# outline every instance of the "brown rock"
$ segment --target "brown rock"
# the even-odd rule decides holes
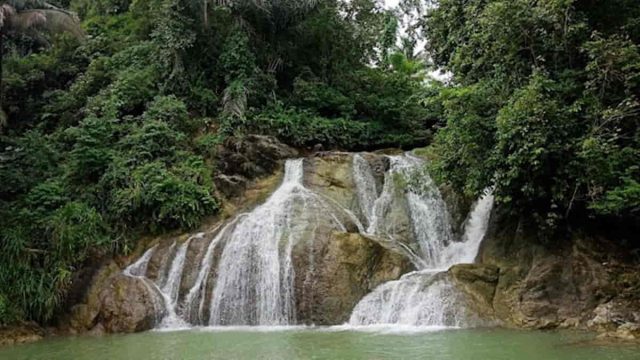
[[[530,328],[587,328],[601,332],[616,333],[622,324],[640,324],[640,301],[637,296],[615,284],[617,279],[628,279],[626,275],[636,272],[637,267],[630,265],[613,267],[615,260],[603,261],[603,257],[614,257],[615,247],[602,249],[605,240],[577,234],[569,238],[548,241],[546,245],[538,239],[536,229],[531,223],[523,220],[515,221],[494,211],[489,230],[481,247],[479,259],[482,263],[499,267],[499,277],[493,301],[493,308],[497,317],[510,326]],[[622,329],[620,335],[628,337],[627,330]]]
[[[37,341],[43,338],[45,334],[43,329],[34,323],[24,323],[19,325],[13,326],[0,327],[0,346],[27,343]]]
[[[159,305],[159,295],[154,291],[152,286],[148,285],[143,279],[131,277],[123,275],[117,275],[111,279],[110,284],[100,292],[101,306],[98,317],[106,332],[115,333],[123,332],[126,333],[137,332],[151,329],[163,315]]]
[[[356,233],[337,233],[332,233],[330,237],[320,249],[316,249],[317,260],[313,266],[314,270],[307,277],[297,279],[296,290],[298,310],[298,320],[303,323],[322,325],[330,325],[341,324],[348,320],[352,310],[361,298],[381,283],[399,278],[403,274],[413,269],[412,264],[403,256],[383,247],[371,239]]]
[[[499,270],[496,266],[476,264],[462,264],[453,266],[447,271],[456,286],[466,294],[468,302],[476,313],[487,318],[493,318],[494,314],[493,301],[499,278]]]

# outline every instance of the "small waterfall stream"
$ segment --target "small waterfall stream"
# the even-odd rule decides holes
[[[384,223],[384,205],[389,203],[390,193],[396,191],[397,183],[405,182],[405,195],[416,239],[421,251],[423,261],[421,270],[404,275],[401,279],[383,284],[367,295],[356,306],[349,321],[351,325],[364,325],[385,324],[440,327],[459,327],[469,325],[462,294],[453,286],[444,273],[451,265],[462,263],[472,263],[476,257],[480,244],[488,226],[489,217],[493,206],[493,195],[489,192],[476,202],[464,226],[464,234],[459,241],[455,241],[451,228],[450,217],[438,188],[427,173],[418,169],[423,168],[421,160],[408,154],[398,157],[390,157],[390,169],[385,176],[385,182],[383,192],[374,202],[374,212],[370,224]],[[359,198],[368,200],[371,196],[370,176],[363,174],[356,174]],[[354,172],[371,171],[362,157],[357,154],[354,158]],[[386,230],[377,225],[368,227],[369,232],[375,233]],[[361,201],[361,206],[370,206],[368,202]],[[403,178],[398,178],[396,174],[400,174]]]
[[[473,261],[485,231],[494,198],[489,194],[479,200],[467,220],[463,238],[455,239],[445,203],[437,187],[424,168],[424,161],[410,154],[386,157],[389,167],[383,174],[375,174],[368,160],[362,154],[353,154],[351,166],[357,209],[346,206],[325,195],[304,186],[304,159],[286,161],[283,181],[264,203],[247,213],[241,214],[208,232],[197,234],[182,242],[176,241],[162,250],[156,245],[145,252],[139,259],[124,270],[123,274],[142,280],[152,296],[160,328],[179,328],[192,325],[283,325],[296,324],[296,277],[302,277],[307,284],[313,281],[314,251],[309,252],[309,269],[297,275],[292,250],[298,246],[310,246],[317,231],[336,232],[358,231],[367,236],[392,242],[402,249],[419,270],[405,275],[401,279],[382,284],[360,301],[353,311],[350,321],[351,325],[391,324],[465,326],[458,293],[441,272],[453,264]],[[399,224],[394,219],[403,215],[406,224]],[[150,262],[154,263],[155,276],[150,275]]]

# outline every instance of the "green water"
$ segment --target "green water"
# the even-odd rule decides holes
[[[565,360],[569,359],[584,360],[636,360],[640,359],[640,345],[603,345],[592,342],[593,335],[573,332],[532,332],[501,330],[453,330],[412,333],[391,333],[383,331],[352,331],[332,328],[328,329],[296,329],[277,331],[249,331],[241,329],[221,331],[207,330],[194,330],[174,332],[149,332],[140,334],[97,337],[78,337],[54,338],[31,344],[14,346],[0,349],[0,359],[58,360],[143,359],[316,359],[428,359],[529,360]]]

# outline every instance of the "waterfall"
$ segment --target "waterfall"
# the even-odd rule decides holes
[[[336,216],[334,207],[316,194],[303,186],[303,159],[286,161],[284,181],[264,204],[260,205],[240,221],[225,241],[225,245],[220,256],[217,276],[210,307],[209,325],[282,325],[295,323],[294,284],[295,273],[293,268],[292,249],[298,244],[313,239],[315,230],[321,222],[338,231],[346,231],[345,227]]]
[[[460,295],[451,283],[441,276],[441,272],[430,270],[424,270],[407,274],[397,281],[392,281],[382,284],[358,303],[351,315],[350,324],[357,325],[392,324],[415,326],[440,326],[455,327],[462,326],[465,320],[464,307],[461,301]]]
[[[375,206],[378,195],[377,187],[373,172],[368,162],[359,154],[355,154],[353,157],[353,166],[354,178],[357,185],[356,187],[356,191],[363,215],[367,223],[367,231],[370,231],[375,214]]]
[[[128,276],[135,277],[144,277],[147,271],[148,264],[156,249],[157,245],[147,250],[136,262],[135,262],[124,269],[123,273]]]
[[[483,196],[476,202],[464,226],[464,233],[461,241],[451,243],[446,249],[444,255],[445,263],[449,266],[462,263],[473,263],[478,253],[482,241],[487,230],[494,201],[494,197],[491,190],[487,190]]]
[[[410,154],[399,156],[389,156],[390,168],[385,174],[382,192],[378,197],[371,167],[361,155],[355,154],[353,162],[354,178],[356,182],[356,190],[360,203],[361,210],[369,224],[366,231],[369,235],[378,235],[395,238],[393,221],[389,221],[385,218],[398,198],[398,192],[402,192],[408,207],[409,216],[422,261],[420,267],[427,268],[441,268],[445,266],[443,256],[444,250],[452,241],[452,235],[450,219],[446,206],[437,187],[427,172],[423,170],[425,164],[422,160]]]
[[[305,296],[296,292],[296,284],[313,284],[315,268],[314,240],[318,234],[337,232],[358,231],[405,254],[419,270],[379,286],[357,303],[349,322],[354,325],[395,324],[426,326],[464,326],[466,317],[461,296],[442,271],[455,263],[473,262],[485,232],[493,203],[493,195],[489,192],[477,202],[465,222],[464,235],[459,239],[455,238],[447,208],[438,188],[425,169],[425,161],[408,153],[395,156],[387,156],[388,170],[379,174],[378,182],[367,155],[353,154],[351,166],[354,185],[354,205],[342,203],[328,195],[305,186],[305,160],[286,160],[283,181],[265,202],[246,213],[239,214],[205,233],[196,234],[185,241],[164,242],[149,249],[136,261],[124,270],[122,274],[142,280],[151,295],[158,318],[156,324],[161,328],[177,328],[192,325],[288,325],[297,323],[296,295]],[[308,268],[296,269],[293,264],[301,258]]]
[[[424,162],[409,153],[402,156],[390,156],[391,168],[385,175],[384,187],[380,196],[375,200],[368,232],[383,235],[385,231],[379,223],[384,222],[385,213],[394,198],[393,193],[398,191],[396,183],[403,182],[405,188],[403,192],[407,203],[416,242],[420,249],[422,257],[422,270],[404,275],[401,279],[380,285],[358,303],[352,313],[349,323],[355,325],[389,324],[419,326],[434,326],[457,327],[467,325],[470,317],[466,312],[462,295],[447,278],[445,271],[453,264],[473,262],[486,231],[493,203],[493,196],[490,191],[476,202],[465,224],[463,237],[455,242],[447,208],[438,188],[427,172],[422,170],[425,166]],[[372,170],[363,163],[364,159],[356,155],[354,159],[354,176],[359,193],[360,205],[363,209],[371,206],[371,182],[367,175],[357,173]]]
[[[202,233],[190,238],[180,246],[173,260],[166,276],[163,280],[161,290],[164,300],[166,314],[160,326],[166,328],[184,327],[187,324],[176,314],[176,308],[178,300],[179,292],[184,266],[187,250],[193,238],[201,238],[204,234]],[[175,247],[175,241],[172,247]]]
[[[183,306],[184,310],[183,312],[185,317],[192,322],[201,323],[204,321],[204,311],[206,296],[206,282],[211,270],[213,259],[213,253],[218,244],[225,235],[237,222],[245,216],[245,214],[241,214],[233,221],[227,224],[210,242],[199,269],[197,277],[194,284],[189,291],[185,299]],[[215,234],[221,227],[217,227],[214,231]]]
[[[148,251],[137,261],[125,270],[125,274],[142,278],[153,286],[163,297],[165,315],[160,327],[175,327],[190,323],[217,325],[282,325],[295,323],[294,278],[292,251],[295,246],[313,239],[316,230],[323,224],[336,231],[346,232],[346,228],[339,218],[338,213],[357,221],[354,215],[347,209],[339,209],[336,203],[307,189],[303,184],[303,159],[286,161],[284,178],[280,186],[264,203],[248,213],[238,215],[221,229],[210,242],[200,264],[196,279],[181,304],[178,303],[181,280],[186,256],[191,239],[179,246],[171,262],[163,258],[157,281],[153,282],[145,277],[147,266],[157,247]],[[212,290],[208,284],[213,276],[215,281]],[[174,242],[166,253],[173,254]]]
[[[156,316],[155,322],[158,323],[160,319],[164,314],[164,305],[159,294],[161,292],[157,285],[147,278],[145,276],[147,272],[148,265],[157,248],[157,245],[147,250],[138,260],[123,270],[123,274],[141,281],[147,290],[148,294],[151,296],[152,302]]]

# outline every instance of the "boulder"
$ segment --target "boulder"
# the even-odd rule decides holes
[[[467,295],[467,302],[478,315],[487,319],[494,318],[495,314],[493,307],[493,301],[497,287],[499,278],[499,271],[498,267],[490,265],[474,264],[460,264],[451,267],[448,272],[455,285]]]
[[[244,137],[232,137],[227,139],[217,150],[217,157],[218,170],[223,174],[230,176],[236,175],[249,179],[253,179],[271,174],[274,170],[278,168],[280,160],[300,156],[298,151],[280,142],[274,137],[259,135],[248,135]]]
[[[321,194],[342,207],[350,210],[356,214],[360,212],[353,174],[352,167],[352,156],[348,153],[323,153],[323,155],[305,159],[305,168],[304,183],[306,187]]]
[[[321,325],[334,325],[346,322],[355,306],[362,297],[384,282],[397,279],[403,274],[412,270],[413,266],[406,257],[382,246],[373,240],[357,233],[349,233],[333,232],[323,244],[314,248],[315,258],[307,277],[301,272],[304,268],[308,268],[310,264],[302,264],[299,255],[296,264],[296,273],[301,275],[296,280],[296,301],[298,312],[298,321],[302,323]]]
[[[226,198],[230,198],[240,196],[246,187],[248,183],[248,179],[242,176],[238,175],[231,175],[219,174],[214,179],[216,186],[222,193]]]
[[[151,329],[162,316],[161,302],[158,294],[154,291],[153,287],[140,278],[131,277],[119,274],[113,277],[108,285],[100,292],[100,300],[101,306],[97,319],[107,333],[129,333],[143,331]]]

